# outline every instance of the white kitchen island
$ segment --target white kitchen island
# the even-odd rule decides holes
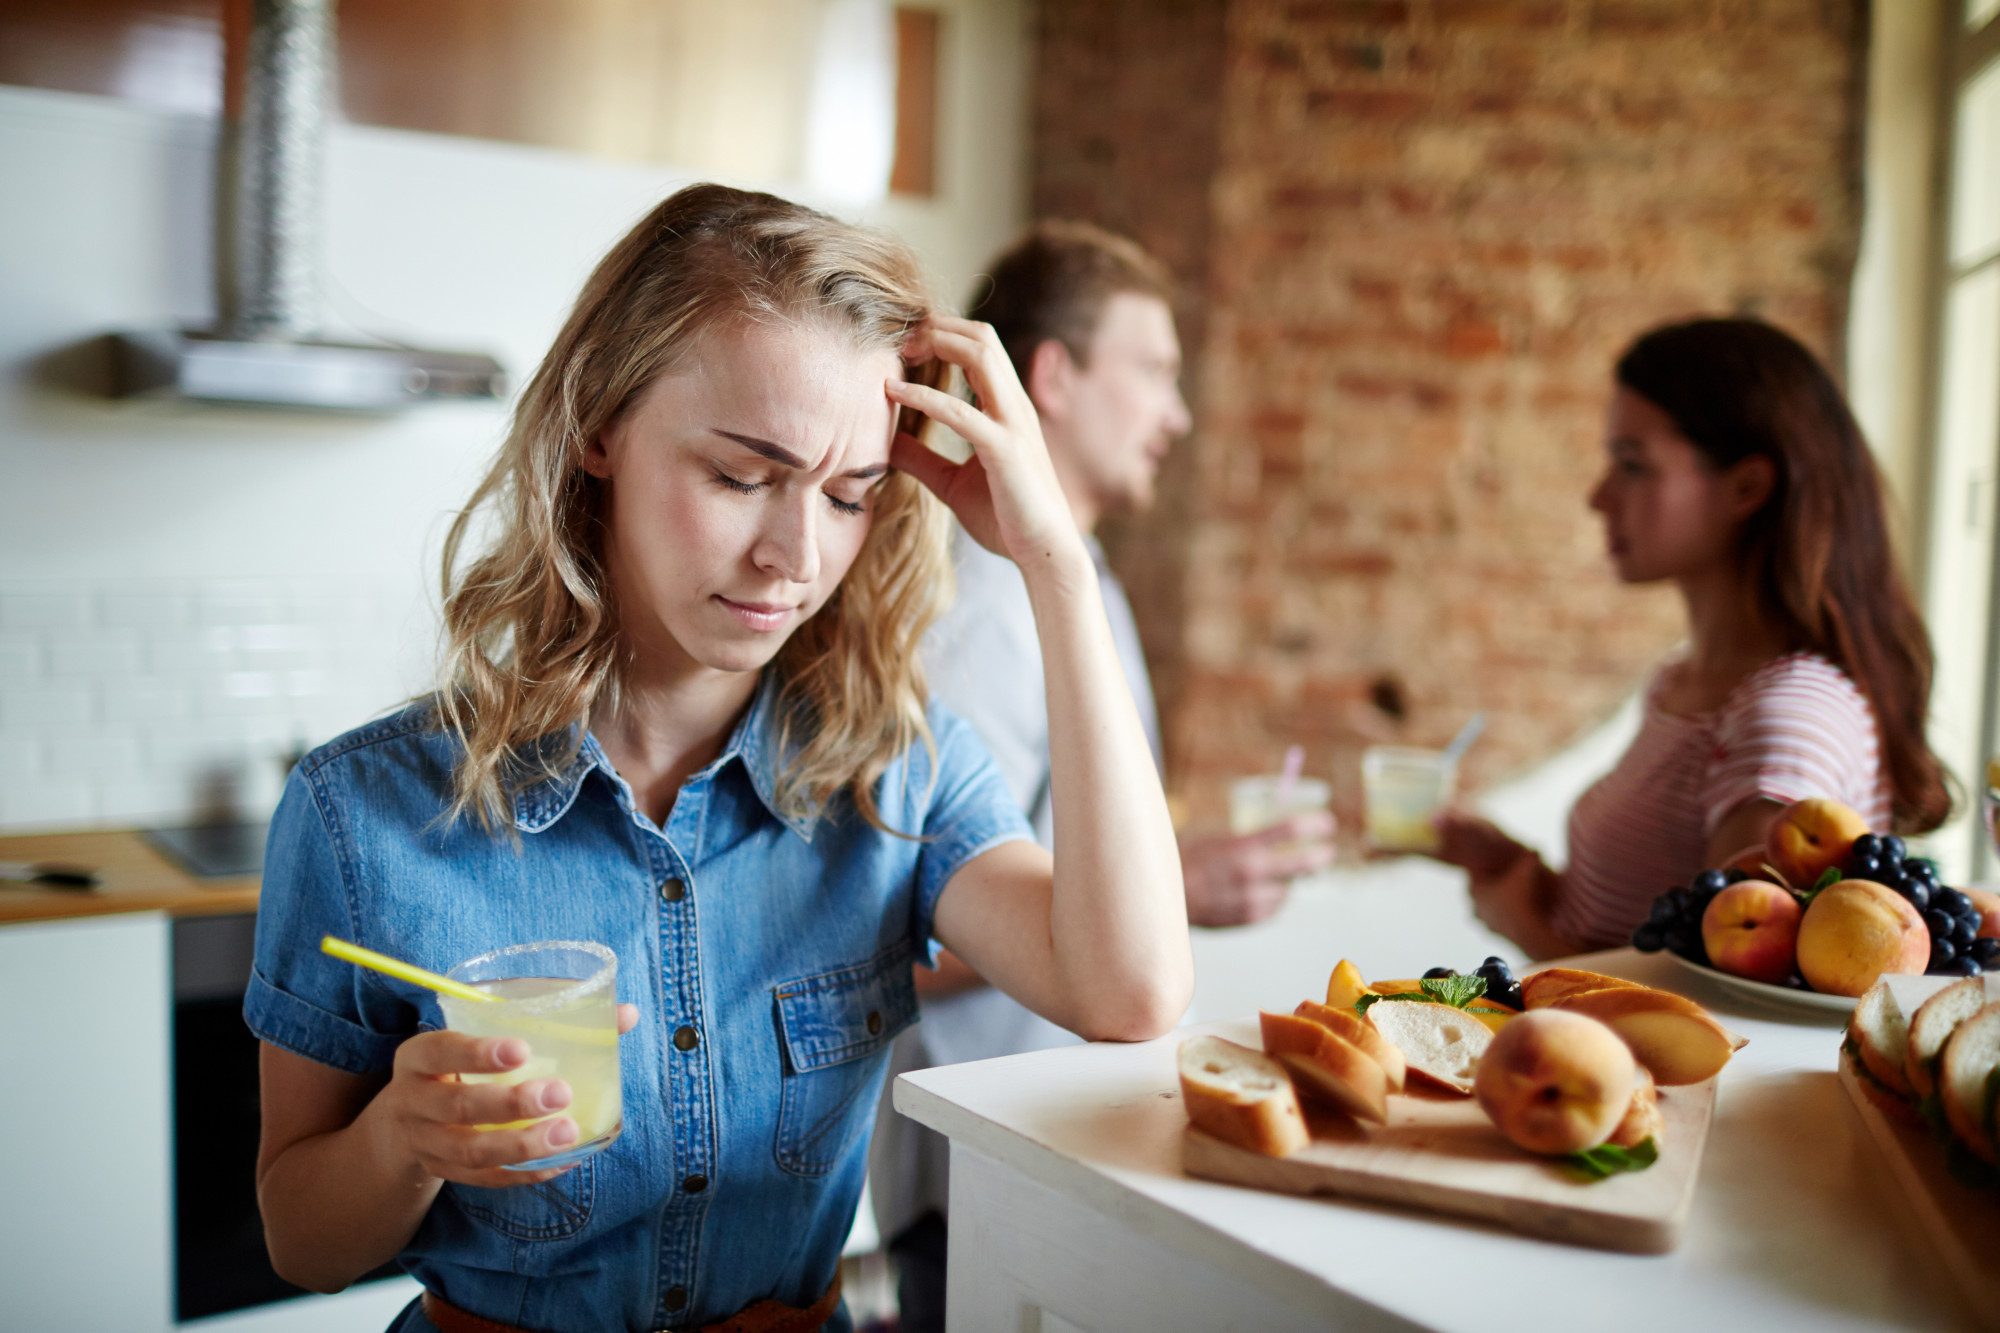
[[[1901,1236],[1899,1206],[1836,1076],[1840,1021],[1761,1008],[1657,958],[1622,950],[1576,962],[1689,994],[1751,1040],[1723,1074],[1716,1113],[1690,1219],[1674,1254],[1636,1257],[1519,1238],[1493,1228],[1341,1200],[1285,1196],[1188,1178],[1178,1167],[1183,1117],[1173,1057],[1186,1029],[1145,1044],[1080,1046],[905,1075],[894,1088],[896,1108],[952,1138],[949,1310],[952,1333],[1050,1333],[1183,1330],[1440,1329],[1479,1333],[1519,1330],[1950,1329],[1962,1318]],[[1295,966],[1278,965],[1264,1007],[1288,1010],[1301,998]],[[1254,1016],[1203,1027],[1256,1046]],[[1469,969],[1478,958],[1432,960]]]

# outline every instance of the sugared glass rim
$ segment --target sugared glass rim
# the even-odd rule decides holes
[[[589,977],[577,979],[571,985],[531,998],[514,999],[495,997],[513,1012],[535,1014],[565,1007],[586,991],[603,983],[608,972],[615,977],[616,955],[608,947],[596,942],[567,940],[554,940],[507,946],[468,958],[451,968],[447,975],[453,979],[477,986],[486,983],[473,981],[460,974],[465,970],[491,961],[528,953],[556,950],[578,951],[597,958],[601,964]],[[511,976],[486,978],[490,981],[517,979]]]

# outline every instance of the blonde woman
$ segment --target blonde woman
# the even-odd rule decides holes
[[[571,1331],[699,1328],[748,1311],[765,1327],[846,1329],[835,1273],[864,1177],[867,1137],[891,1039],[916,1016],[909,964],[946,945],[1038,1013],[1089,1038],[1146,1039],[1174,1024],[1192,988],[1175,839],[1142,730],[1112,647],[1092,562],[1059,491],[1031,407],[990,329],[934,312],[912,257],[897,243],[768,196],[698,185],[667,199],[604,259],[521,402],[511,435],[447,544],[447,677],[438,696],[320,747],[295,770],[273,825],[247,1019],[264,1043],[259,1189],[274,1266],[303,1287],[334,1291],[393,1258],[427,1288],[394,1328]],[[468,1085],[459,1076],[520,1068],[526,1044],[447,1032],[431,994],[319,956],[327,932],[438,970],[497,946],[548,939],[600,940],[618,954],[624,1125],[612,1146],[566,1170],[506,1170],[559,1154],[579,1137],[562,1081]],[[1040,850],[994,766],[964,725],[927,703],[915,646],[947,592],[946,505],[979,540],[1023,569],[1046,660],[1059,854]],[[975,459],[954,466],[896,429],[898,409],[931,415],[973,443]],[[944,362],[965,371],[977,408],[927,386]],[[491,534],[483,555],[457,559],[474,532]]]

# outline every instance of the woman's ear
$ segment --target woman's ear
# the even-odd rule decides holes
[[[1777,464],[1771,457],[1761,454],[1752,454],[1740,460],[1730,468],[1727,477],[1727,496],[1733,520],[1743,520],[1758,512],[1769,500],[1775,489],[1777,478]]]
[[[609,479],[612,471],[612,458],[605,438],[618,427],[613,423],[597,433],[586,442],[581,453],[580,466],[587,474],[600,479]]]

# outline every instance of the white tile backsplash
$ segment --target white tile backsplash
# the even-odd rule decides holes
[[[209,812],[222,799],[247,816],[266,813],[282,788],[284,755],[316,745],[426,688],[432,648],[407,608],[407,589],[233,581],[161,581],[0,583],[0,830],[79,824],[171,822]]]

